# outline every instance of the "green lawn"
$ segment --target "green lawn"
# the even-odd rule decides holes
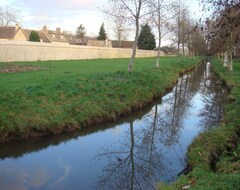
[[[232,73],[222,66],[222,61],[216,59],[212,61],[215,70],[222,80],[227,82],[228,85],[231,89],[225,109],[224,123],[215,130],[205,132],[197,137],[196,139],[190,147],[188,151],[188,161],[192,171],[187,176],[182,176],[174,183],[170,185],[161,184],[159,189],[164,190],[170,190],[181,189],[184,187],[191,187],[188,189],[197,190],[240,190],[240,62],[235,60]]]
[[[4,141],[12,138],[27,138],[41,134],[57,133],[87,126],[93,123],[108,120],[113,120],[122,115],[128,114],[134,109],[140,108],[145,104],[149,102],[155,97],[160,96],[177,78],[179,73],[192,67],[200,62],[200,58],[193,59],[182,59],[178,64],[176,57],[165,57],[161,59],[160,69],[155,69],[155,58],[145,58],[137,59],[134,68],[134,72],[130,74],[127,71],[128,59],[87,60],[73,61],[56,61],[34,62],[0,63],[0,69],[4,69],[14,67],[37,67],[41,70],[12,73],[0,73],[0,141]]]

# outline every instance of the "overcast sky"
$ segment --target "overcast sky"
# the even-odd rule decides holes
[[[92,36],[97,36],[100,27],[102,23],[106,18],[100,10],[99,7],[101,7],[109,1],[107,0],[1,0],[1,6],[9,6],[15,9],[19,10],[22,17],[20,24],[23,28],[39,30],[45,25],[47,25],[49,29],[54,30],[58,27],[60,27],[62,31],[70,31],[75,33],[77,27],[81,24],[86,27],[87,35]],[[193,12],[198,12],[199,7],[196,0],[183,0],[190,6]],[[110,27],[106,21],[105,26],[108,34],[110,32]]]

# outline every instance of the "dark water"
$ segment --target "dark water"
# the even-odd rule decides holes
[[[221,120],[223,113],[223,104],[226,97],[227,91],[220,83],[213,73],[210,64],[202,64],[195,70],[189,74],[185,75],[179,79],[178,83],[172,92],[163,97],[161,101],[116,123],[103,124],[78,132],[69,133],[52,137],[43,138],[8,144],[0,146],[0,190],[51,189],[80,189],[84,190],[97,189],[154,189],[158,181],[170,182],[175,180],[177,176],[186,166],[186,151],[188,146],[199,133],[217,126]]]

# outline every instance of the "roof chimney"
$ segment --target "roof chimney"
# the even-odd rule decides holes
[[[45,32],[49,31],[48,30],[46,25],[44,25],[42,30]]]
[[[56,29],[56,33],[59,34],[61,33],[61,28],[59,27],[57,28]]]
[[[16,24],[15,27],[15,31],[16,31],[20,28],[19,24]]]

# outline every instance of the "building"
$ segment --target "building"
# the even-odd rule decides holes
[[[51,43],[69,43],[69,41],[63,32],[62,33],[60,28],[56,28],[56,30],[48,30],[47,26],[45,25],[44,25],[41,31],[42,32],[44,37]]]
[[[0,27],[0,40],[5,40],[22,41],[26,41],[28,40],[25,35],[23,31],[19,25],[14,26],[16,27],[12,27],[4,26]]]
[[[40,42],[51,43],[50,39],[46,38],[48,37],[42,32],[44,31],[38,31],[34,30],[35,31],[38,33],[40,40]],[[32,30],[28,29],[22,29],[23,32],[27,40],[25,41],[29,41],[29,39],[30,35],[33,30]]]
[[[23,29],[18,25],[14,26],[16,27],[0,27],[0,40],[4,40],[21,41],[29,41],[29,38],[32,30],[28,29]],[[40,39],[40,42],[51,43],[69,43],[69,41],[66,36],[62,33],[60,28],[58,28],[54,31],[55,30],[49,30],[48,31],[47,26],[44,26],[42,30],[39,31],[35,30],[38,34]]]

